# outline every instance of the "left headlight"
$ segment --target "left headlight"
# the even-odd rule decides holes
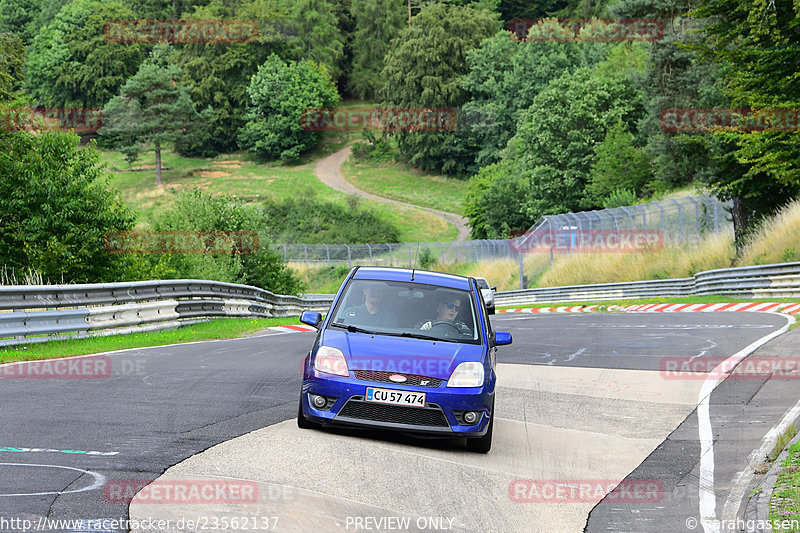
[[[478,387],[483,385],[484,381],[484,368],[482,364],[478,362],[464,362],[459,364],[453,372],[448,381],[447,387]]]

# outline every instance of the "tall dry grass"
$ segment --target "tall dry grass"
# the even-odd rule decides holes
[[[734,258],[733,236],[729,234],[712,234],[698,241],[676,245],[668,245],[658,251],[643,253],[568,254],[556,256],[552,267],[546,270],[534,285],[540,287],[621,282],[654,279],[667,279],[689,277],[700,271],[731,266]]]
[[[776,216],[766,219],[747,239],[737,264],[741,266],[787,262],[800,261],[800,201],[795,201],[785,206]]]

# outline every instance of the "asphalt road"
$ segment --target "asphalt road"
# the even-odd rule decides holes
[[[786,324],[784,317],[754,313],[695,313],[691,314],[497,316],[496,327],[513,333],[514,345],[499,350],[500,382],[495,448],[488,456],[469,455],[458,442],[421,441],[391,434],[313,431],[301,433],[293,425],[300,383],[300,362],[313,338],[307,334],[281,334],[252,338],[126,351],[109,355],[112,372],[94,379],[0,379],[0,493],[0,531],[22,531],[1,522],[13,518],[92,519],[128,517],[128,505],[108,498],[108,483],[154,480],[171,467],[166,475],[253,479],[264,487],[297,490],[297,497],[270,501],[274,513],[284,512],[277,529],[289,531],[311,517],[325,517],[318,531],[353,516],[388,516],[389,511],[439,518],[453,530],[496,531],[580,531],[598,499],[559,505],[512,501],[509,482],[519,478],[622,478],[651,461],[659,467],[647,472],[674,488],[697,464],[691,427],[698,382],[667,382],[658,374],[659,362],[665,357],[725,357]],[[756,393],[751,383],[749,391],[718,389],[713,398],[736,410]],[[602,512],[602,503],[591,513],[590,528],[622,520],[617,512]],[[737,421],[719,411],[713,423],[742,434]],[[776,421],[763,419],[739,448],[739,452],[759,438],[758,431]],[[399,456],[418,469],[412,481],[393,461]],[[386,478],[405,485],[409,490],[378,491]],[[144,506],[145,516],[170,514],[173,510]],[[735,470],[737,451],[720,457]],[[668,442],[681,433],[686,435],[678,449]],[[329,451],[322,466],[318,461],[323,450]],[[695,502],[681,500],[689,513]],[[130,517],[142,516],[133,504]],[[87,526],[71,529],[101,531]]]

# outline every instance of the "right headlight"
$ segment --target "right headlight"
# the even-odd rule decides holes
[[[348,377],[349,373],[347,362],[342,352],[338,349],[326,346],[320,346],[315,357],[314,366],[317,371],[341,376]]]
[[[478,387],[483,385],[484,381],[484,366],[479,362],[463,362],[458,365],[448,380],[447,387]]]

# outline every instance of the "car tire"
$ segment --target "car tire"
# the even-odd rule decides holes
[[[494,404],[493,402],[489,425],[486,433],[484,436],[476,438],[468,438],[466,446],[469,451],[480,453],[487,453],[491,450],[494,421]]]
[[[304,416],[302,408],[302,392],[298,407],[297,424],[298,428],[303,429],[318,429],[322,427],[321,424],[314,422],[310,421]]]

